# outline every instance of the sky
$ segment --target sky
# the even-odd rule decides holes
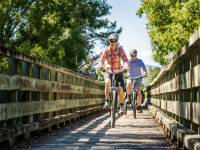
[[[125,50],[126,54],[128,54],[129,50],[132,49],[137,49],[138,51],[138,58],[142,59],[145,64],[148,65],[157,65],[155,66],[159,65],[153,61],[152,56],[150,41],[146,28],[146,20],[144,15],[141,19],[136,14],[138,8],[140,4],[139,5],[139,0],[107,0],[108,4],[112,6],[112,8],[110,11],[111,14],[108,16],[109,20],[118,22],[117,23],[117,27],[122,27],[122,32],[119,38],[119,43]],[[100,45],[101,49],[103,48]]]

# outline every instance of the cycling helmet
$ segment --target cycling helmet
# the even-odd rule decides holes
[[[137,50],[135,49],[131,49],[129,53],[130,54],[137,54]]]
[[[108,36],[108,40],[114,39],[118,40],[118,38],[115,34],[111,34]]]

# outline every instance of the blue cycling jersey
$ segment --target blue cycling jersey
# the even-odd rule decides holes
[[[142,74],[143,76],[142,71],[145,71],[146,73],[146,68],[142,60],[137,58],[136,59],[135,61],[129,60],[128,63],[130,69],[128,75],[130,77],[135,77],[142,76]]]

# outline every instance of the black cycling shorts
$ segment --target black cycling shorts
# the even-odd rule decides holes
[[[115,80],[117,81],[115,86],[117,86],[118,87],[120,83],[120,86],[124,88],[124,82],[123,77],[123,73],[119,73],[115,75]],[[104,80],[108,78],[111,79],[112,79],[112,74],[105,72],[104,75]]]

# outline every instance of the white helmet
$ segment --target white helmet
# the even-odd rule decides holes
[[[118,40],[118,38],[115,34],[111,34],[108,36],[108,40],[114,39]]]
[[[129,54],[137,54],[137,50],[135,49],[131,49],[129,52]]]

